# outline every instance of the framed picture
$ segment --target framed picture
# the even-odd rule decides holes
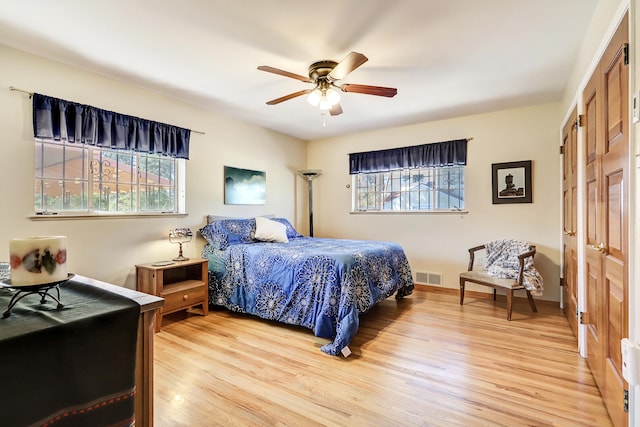
[[[266,173],[262,171],[243,169],[228,166],[224,166],[224,178],[225,188],[224,195],[226,204],[259,205],[264,205],[266,201]]]
[[[492,164],[492,198],[493,204],[524,203],[532,203],[532,183],[531,160],[523,161]]]

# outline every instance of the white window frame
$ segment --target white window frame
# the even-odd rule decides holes
[[[186,201],[186,160],[153,154],[135,152],[131,150],[115,150],[96,146],[35,138],[35,150],[42,150],[36,154],[34,164],[34,185],[41,183],[43,179],[58,180],[58,183],[80,183],[85,186],[84,191],[86,195],[86,206],[74,209],[55,209],[51,210],[39,209],[39,206],[43,206],[43,199],[38,200],[34,186],[34,218],[69,217],[120,217],[185,215]],[[102,152],[134,156],[136,166],[132,167],[131,182],[119,181],[120,170],[116,171],[116,184],[135,186],[135,194],[142,195],[141,188],[149,184],[142,181],[140,166],[140,160],[146,158],[166,160],[173,161],[174,177],[171,190],[174,196],[173,209],[160,208],[156,209],[142,209],[140,197],[135,197],[135,209],[121,210],[100,210],[94,203],[94,185],[104,181],[104,176],[102,167],[94,161],[94,155]],[[45,158],[47,145],[54,145],[58,148],[62,148],[58,154],[62,154],[63,164],[66,155],[65,153],[67,148],[75,151],[86,150],[83,154],[83,176],[77,177],[66,177],[66,164],[64,165],[61,177],[48,177],[38,176],[38,172],[44,169],[43,165],[58,160]],[[109,173],[113,173],[113,165],[111,169]]]
[[[377,172],[361,173],[352,175],[352,213],[434,213],[465,212],[465,178],[466,166],[462,165],[431,167],[425,167],[384,172]],[[439,176],[445,171],[457,173],[461,175],[460,187],[455,187],[461,194],[462,198],[447,196],[450,200],[447,207],[437,207],[440,203],[437,198],[442,196],[445,189],[437,185]],[[377,182],[373,187],[360,185],[360,178],[364,176],[376,178]],[[360,202],[360,194],[362,190],[370,194],[367,198],[368,206],[362,206]],[[426,184],[422,179],[416,182],[413,178],[427,176],[428,180]],[[416,187],[430,185],[433,187],[422,189]],[[431,200],[426,200],[424,196],[428,196]],[[447,190],[451,190],[450,186]]]

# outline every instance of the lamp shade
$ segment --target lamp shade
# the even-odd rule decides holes
[[[332,88],[328,88],[330,89],[327,89],[326,94],[327,99],[331,106],[333,106],[339,103],[341,98],[338,92]]]
[[[323,95],[320,99],[320,101],[319,106],[320,110],[329,110],[331,109],[331,105],[329,102],[329,101],[325,95]]]
[[[322,111],[330,110],[332,107],[340,102],[340,96],[338,92],[334,89],[325,84],[325,85],[318,87],[311,91],[307,97],[309,104],[315,107],[319,107]]]
[[[192,231],[188,228],[176,228],[170,230],[169,234],[169,238],[171,243],[185,243],[191,241],[193,235]]]
[[[317,88],[310,92],[307,98],[308,103],[314,107],[318,107],[320,103],[320,100],[322,96],[322,92],[318,89]]]
[[[169,231],[169,239],[170,243],[179,244],[179,253],[177,257],[172,259],[175,261],[185,261],[189,259],[189,258],[183,256],[182,244],[192,241],[193,233],[189,228],[176,228]]]
[[[316,169],[307,169],[303,170],[300,170],[296,173],[302,177],[309,180],[314,178],[318,176],[322,173],[322,170]]]

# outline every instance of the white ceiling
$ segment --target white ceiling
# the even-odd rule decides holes
[[[0,8],[0,43],[125,81],[274,130],[306,140],[315,139],[371,129],[396,126],[540,103],[559,101],[584,34],[598,0],[325,0],[317,2],[301,0],[55,0],[5,0]],[[353,50],[364,54],[370,59],[340,82],[395,87],[399,90],[394,99],[354,93],[342,93],[343,115],[327,118],[325,128],[319,110],[310,106],[302,96],[271,107],[264,102],[312,86],[307,83],[255,69],[262,64],[307,76],[310,63],[325,59],[340,60]],[[23,89],[38,91],[37,86]]]

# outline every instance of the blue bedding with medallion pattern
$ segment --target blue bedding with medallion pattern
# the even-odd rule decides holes
[[[200,232],[208,241],[201,254],[209,261],[209,302],[231,310],[281,322],[305,327],[312,330],[316,336],[334,340],[321,348],[326,354],[337,355],[351,342],[359,327],[359,314],[367,311],[377,303],[395,293],[397,300],[411,294],[414,287],[409,263],[402,248],[398,244],[386,242],[302,237],[285,218],[268,219],[270,228],[276,222],[282,225],[282,237],[267,233],[267,241],[256,240],[265,236],[256,229],[256,218],[215,221],[202,228]]]

